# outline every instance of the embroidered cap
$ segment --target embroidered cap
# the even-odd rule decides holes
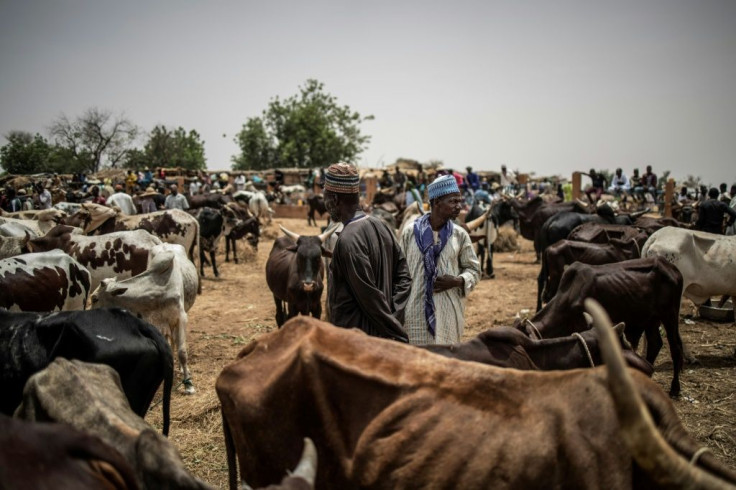
[[[357,169],[352,165],[345,163],[336,163],[329,166],[326,172],[324,189],[332,192],[348,194],[359,193],[359,175]]]
[[[436,178],[428,187],[428,192],[430,201],[442,196],[453,193],[458,193],[460,192],[455,179],[453,175],[444,175]]]

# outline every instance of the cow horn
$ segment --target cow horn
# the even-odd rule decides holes
[[[485,221],[488,214],[491,210],[491,208],[487,208],[482,215],[477,218],[476,218],[470,222],[467,222],[466,225],[469,231],[471,232],[473,231],[483,224],[484,220]]]
[[[319,240],[320,239],[321,243],[324,243],[331,234],[336,231],[339,226],[339,224],[334,224],[331,228],[327,230],[323,233],[318,236]]]
[[[418,201],[415,201],[416,205],[416,207],[420,215],[424,215],[425,213],[423,206],[423,203]]]
[[[317,469],[318,457],[316,449],[314,444],[310,438],[304,438],[304,447],[301,458],[297,466],[294,470],[291,476],[303,478],[305,480],[309,483],[310,488],[313,488]]]
[[[583,201],[579,198],[576,198],[575,200],[579,205],[584,207],[587,208],[589,204]]]
[[[594,327],[600,340],[601,355],[607,367],[608,377],[608,385],[620,423],[622,436],[636,462],[656,484],[670,488],[735,488],[726,482],[689,463],[682,457],[676,453],[656,428],[649,411],[644,404],[624,361],[620,346],[615,338],[610,319],[601,304],[588,297],[585,301],[585,307],[594,319]]]
[[[642,216],[650,211],[650,208],[645,208],[647,209],[637,212],[629,214],[631,219],[636,219]]]
[[[281,225],[279,225],[280,228],[284,234],[290,238],[295,242],[297,242],[299,238],[299,235],[295,233],[288,230]]]

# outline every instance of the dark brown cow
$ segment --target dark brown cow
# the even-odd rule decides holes
[[[539,234],[544,223],[551,217],[562,212],[568,212],[589,213],[590,211],[586,205],[579,201],[548,203],[538,196],[533,199],[526,202],[522,202],[516,199],[509,199],[508,202],[515,210],[519,217],[519,226],[521,234],[526,239],[533,240],[538,262],[541,257],[541,250],[539,242]]]
[[[258,244],[260,237],[260,221],[250,213],[249,208],[234,202],[228,204],[223,210],[224,215],[226,222],[226,229],[225,233],[226,239],[226,254],[225,259],[228,263],[231,246],[232,247],[234,263],[238,264],[237,247],[237,241],[244,237],[253,248],[257,250]],[[228,223],[235,223],[229,227]]]
[[[320,217],[326,213],[327,213],[326,207],[324,201],[324,197],[320,194],[315,194],[307,198],[307,203],[309,207],[308,214],[308,226],[311,225],[317,226],[315,217],[315,213],[319,214]]]
[[[266,264],[266,281],[273,294],[276,307],[276,322],[280,328],[286,320],[299,314],[306,315],[310,314],[316,318],[320,318],[322,309],[321,298],[323,289],[324,267],[322,256],[329,256],[330,252],[326,251],[323,246],[324,242],[334,231],[335,227],[318,236],[300,236],[280,226],[285,235],[276,239]]]
[[[215,209],[220,209],[232,201],[232,198],[228,195],[217,193],[211,193],[209,194],[199,194],[192,196],[186,196],[190,209],[197,209],[207,207]]]
[[[651,472],[636,443],[630,448],[624,440],[609,389],[605,367],[547,372],[520,371],[449,359],[411,346],[372,337],[355,330],[338,328],[309,317],[296,317],[275,332],[262,336],[240,352],[238,360],[225,368],[215,383],[222,409],[231,489],[237,488],[238,478],[255,487],[279,481],[284,471],[297,463],[299,442],[306,436],[314,440],[319,456],[316,486],[320,488],[460,488],[464,489],[567,488],[643,489],[674,488],[665,479],[678,477],[667,469]],[[635,391],[641,394],[647,407],[637,406],[638,410],[651,412],[658,427],[653,429],[678,458],[691,459],[700,446],[686,434],[672,404],[656,383],[637,371],[630,370]],[[697,461],[696,471],[736,482],[736,474],[705,452]]]
[[[541,296],[543,302],[549,302],[557,292],[560,281],[566,267],[577,261],[588,265],[599,265],[619,262],[639,258],[641,253],[641,246],[636,239],[624,241],[611,238],[607,244],[581,242],[569,240],[563,240],[548,247],[544,252],[544,263],[547,277],[543,277],[540,286],[542,290],[538,292]]]
[[[643,332],[647,339],[646,360],[653,364],[663,344],[659,331],[660,324],[664,325],[673,363],[673,377],[670,393],[674,397],[680,393],[679,375],[683,361],[682,343],[679,332],[679,310],[683,284],[682,276],[675,266],[658,257],[632,260],[611,264],[592,266],[577,262],[568,267],[561,278],[558,291],[554,298],[530,320],[531,326],[527,321],[516,326],[531,336],[539,335],[543,338],[560,337],[587,330],[588,326],[583,316],[583,300],[588,297],[598,300],[606,309],[614,321],[625,323],[626,337],[635,350]]]
[[[634,240],[642,247],[649,235],[638,228],[631,225],[610,224],[606,223],[587,222],[580,225],[575,228],[568,234],[567,239],[580,242],[595,243],[603,244],[607,243],[612,239],[618,239],[623,241]]]
[[[57,225],[44,236],[30,240],[27,245],[31,251],[37,252],[50,251],[56,249],[62,250],[75,259],[89,271],[91,278],[90,291],[94,291],[104,278],[111,278],[124,279],[135,276],[145,271],[148,265],[152,248],[162,243],[160,239],[143,230],[117,232],[101,236],[87,236],[73,233],[74,227],[62,225]]]
[[[673,218],[661,217],[657,218],[645,216],[640,216],[633,225],[639,228],[650,236],[656,231],[666,226],[679,227],[683,227],[683,223]]]
[[[63,489],[92,490],[134,490],[139,488],[133,471],[120,453],[97,438],[64,424],[52,423],[32,423],[0,415],[0,488],[18,490],[40,490]]]
[[[569,336],[550,339],[532,339],[517,329],[509,327],[496,327],[485,331],[467,342],[450,345],[427,345],[417,346],[438,354],[458,360],[471,361],[502,367],[526,370],[563,370],[598,366],[602,364],[598,340],[593,330],[589,330]],[[640,357],[630,349],[628,342],[623,339],[624,325],[619,323],[615,328],[616,332],[624,347],[623,354],[628,365],[650,376],[654,373],[652,365]]]

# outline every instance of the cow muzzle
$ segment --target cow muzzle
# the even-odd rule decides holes
[[[304,282],[303,285],[303,290],[306,292],[313,292],[316,288],[316,283],[312,281],[313,282]]]

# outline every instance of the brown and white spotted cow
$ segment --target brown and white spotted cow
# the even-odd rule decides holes
[[[21,256],[0,260],[0,298],[0,307],[13,311],[46,312],[72,310],[83,310],[90,290],[90,272],[72,257],[60,250],[53,250],[46,252],[25,254]]]
[[[91,277],[90,291],[94,291],[105,278],[125,279],[139,274],[146,270],[149,262],[152,248],[162,243],[160,239],[143,230],[126,231],[116,232],[101,236],[87,236],[73,233],[74,227],[58,225],[42,237],[29,240],[28,246],[31,251],[36,252],[60,249],[67,253],[89,270]]]
[[[79,211],[65,220],[68,224],[81,227],[86,235],[103,235],[115,232],[137,230],[144,230],[161,239],[163,242],[182,245],[187,252],[190,260],[194,263],[194,249],[199,245],[199,224],[196,218],[182,210],[174,209],[160,211],[138,215],[125,215],[112,208],[91,203],[84,203]]]

